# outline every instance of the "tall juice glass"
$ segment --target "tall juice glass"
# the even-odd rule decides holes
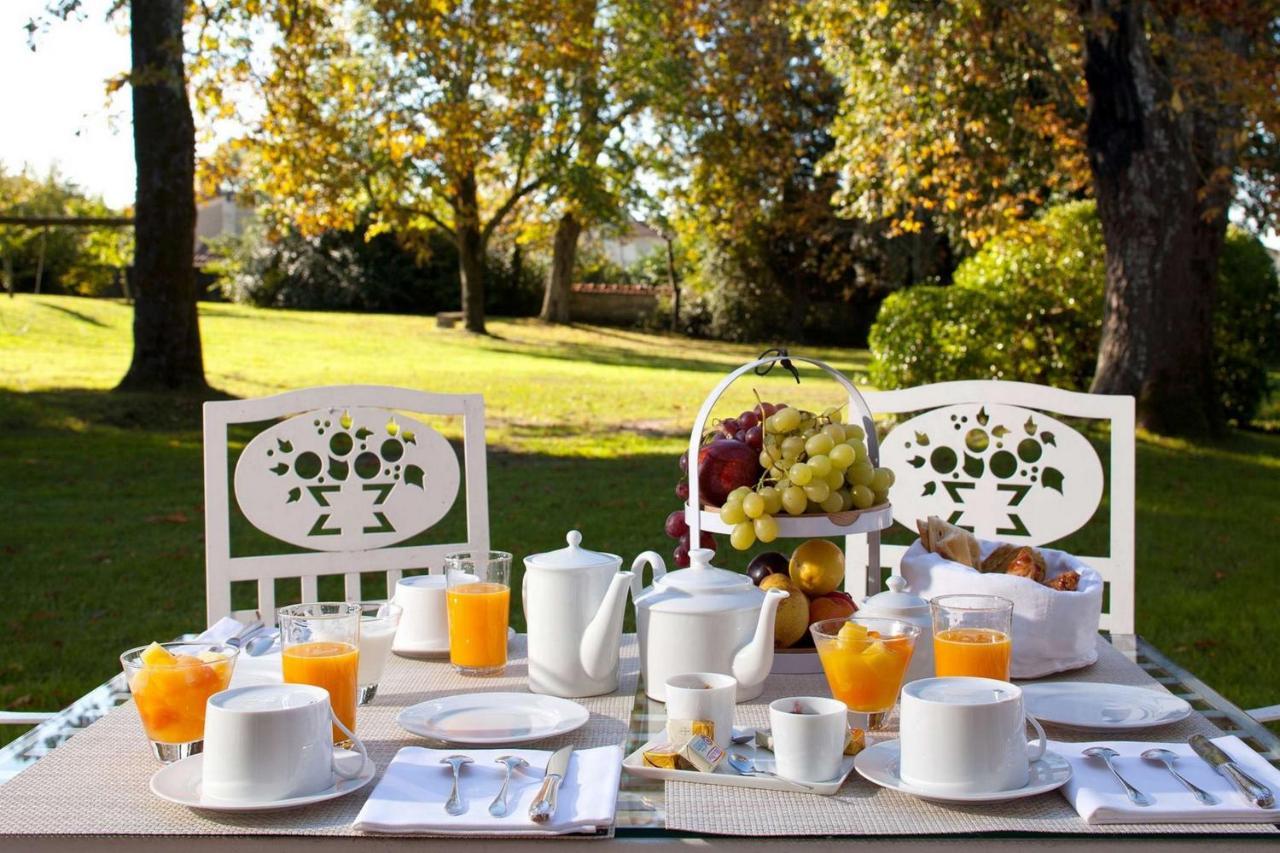
[[[493,675],[503,673],[507,662],[508,618],[510,602],[510,589],[509,585],[511,553],[492,551],[450,553],[445,559],[447,587],[446,595],[449,629],[450,659],[456,670],[467,675]]]
[[[281,639],[283,680],[287,683],[309,684],[328,689],[332,709],[340,721],[353,733],[356,728],[356,716],[361,606],[350,603],[322,602],[281,607],[277,612]],[[335,744],[346,744],[350,739],[334,725],[333,738]]]
[[[919,627],[901,620],[856,616],[824,620],[810,626],[821,664],[834,698],[841,701],[853,712],[867,715],[864,728],[871,730],[882,728],[885,719],[896,703],[913,653],[916,640],[921,632]]]
[[[1012,600],[992,595],[946,595],[933,598],[930,603],[933,623],[936,676],[961,676],[984,677],[1009,682],[1012,645]]]

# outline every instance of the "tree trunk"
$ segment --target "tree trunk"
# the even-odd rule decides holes
[[[455,237],[459,255],[460,267],[461,300],[465,329],[480,334],[486,334],[485,320],[484,259],[485,247],[479,217],[476,182],[474,174],[468,174],[460,179],[455,188],[456,204]]]
[[[119,390],[206,389],[196,305],[197,296],[194,260],[195,201],[194,194],[194,126],[185,85],[182,33],[185,0],[131,0],[132,108],[136,170],[134,351],[130,368],[119,386]]]
[[[673,237],[669,234],[664,234],[663,238],[666,244],[668,282],[672,292],[672,315],[671,328],[673,332],[680,332],[679,318],[680,314],[680,288],[675,269],[675,265],[673,245]]]
[[[1218,138],[1221,118],[1199,109],[1175,110],[1167,78],[1152,55],[1144,30],[1145,4],[1138,0],[1082,0],[1081,11],[1105,14],[1110,25],[1087,33],[1085,72],[1090,96],[1087,141],[1105,244],[1107,277],[1102,337],[1092,391],[1136,396],[1139,425],[1159,433],[1205,434],[1221,426],[1221,413],[1212,375],[1212,309],[1219,257],[1226,233],[1229,181],[1219,188],[1206,182],[1220,164],[1234,162],[1234,153]]]
[[[553,323],[569,323],[571,319],[570,310],[571,289],[579,237],[582,229],[581,223],[572,212],[566,212],[560,217],[554,237],[552,265],[548,275],[540,319]]]

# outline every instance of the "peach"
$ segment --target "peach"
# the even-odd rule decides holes
[[[837,591],[812,598],[810,602],[809,615],[811,624],[822,620],[847,617],[853,615],[856,609],[851,597],[846,593]]]

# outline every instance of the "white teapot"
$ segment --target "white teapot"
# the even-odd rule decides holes
[[[581,534],[575,530],[567,533],[567,548],[526,557],[522,597],[528,636],[528,685],[531,692],[564,697],[585,697],[615,692],[619,683],[619,651],[627,596],[633,576],[632,572],[621,571],[622,557],[580,548]]]
[[[862,616],[892,618],[915,625],[922,630],[917,639],[904,683],[935,676],[934,653],[932,637],[932,619],[930,605],[926,600],[906,591],[907,580],[899,575],[891,575],[886,582],[888,589],[868,598],[859,606],[858,614]]]
[[[642,672],[647,696],[665,702],[665,683],[669,677],[692,672],[711,672],[731,675],[738,681],[737,698],[738,703],[759,696],[772,667],[774,651],[774,628],[778,605],[789,593],[774,588],[766,592],[757,588],[746,575],[710,566],[714,552],[708,549],[690,550],[691,568],[668,572],[661,557],[651,550],[638,556],[632,565],[634,602]],[[644,564],[652,566],[654,582],[651,587],[641,590]]]

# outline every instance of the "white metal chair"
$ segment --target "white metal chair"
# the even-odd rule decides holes
[[[275,580],[300,578],[302,601],[316,601],[319,576],[342,575],[347,600],[360,600],[361,573],[385,572],[388,598],[405,569],[422,568],[441,572],[446,552],[489,548],[489,532],[483,396],[436,394],[385,386],[331,386],[294,391],[257,399],[209,402],[204,405],[204,430],[207,616],[210,625],[224,616],[275,621]],[[460,544],[399,545],[440,521],[455,503],[461,479],[457,454],[442,435],[414,415],[462,416],[468,539]],[[305,549],[302,553],[232,556],[231,505],[233,499],[249,524],[276,540]],[[229,475],[228,433],[230,425],[272,423],[248,441]],[[257,582],[257,608],[232,612],[232,583]]]
[[[896,471],[892,500],[895,521],[914,531],[916,521],[932,514],[973,531],[978,537],[1035,545],[1052,543],[1083,527],[1093,516],[1109,485],[1109,554],[1082,557],[1101,574],[1109,589],[1109,604],[1102,616],[1101,628],[1117,634],[1134,634],[1135,571],[1135,410],[1133,397],[1095,395],[1018,382],[962,380],[891,391],[866,392],[865,399],[875,414],[915,415],[897,423],[880,442],[881,463]],[[1110,423],[1110,470],[1108,478],[1092,445],[1083,435],[1048,413]],[[896,573],[905,546],[881,545],[881,561]],[[867,576],[846,579],[848,589],[878,588],[880,578]],[[864,553],[849,561],[855,567],[868,566]]]

